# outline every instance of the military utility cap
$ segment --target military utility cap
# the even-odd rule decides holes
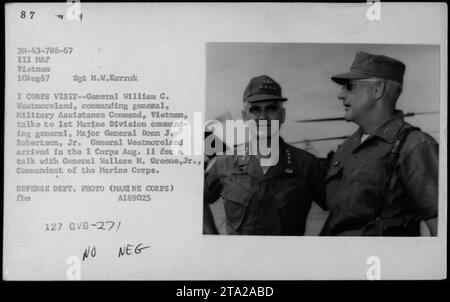
[[[249,102],[274,101],[286,101],[287,98],[282,97],[282,93],[281,86],[275,81],[267,75],[263,75],[256,77],[252,78],[250,82],[246,88],[244,92],[243,100]]]
[[[348,81],[354,79],[364,79],[374,77],[395,81],[401,85],[403,84],[403,77],[405,69],[405,64],[400,61],[390,57],[382,55],[375,55],[362,51],[357,53],[354,61],[350,69],[350,72],[339,74],[331,77],[332,80],[337,83],[343,85]]]

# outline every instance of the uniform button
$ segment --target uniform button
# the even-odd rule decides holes
[[[353,154],[352,157],[355,159],[357,159],[358,155],[357,154]]]

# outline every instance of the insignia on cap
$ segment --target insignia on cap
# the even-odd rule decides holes
[[[281,86],[277,82],[266,75],[261,75],[263,76],[258,76],[251,79],[249,83],[244,92],[243,101],[256,102],[268,100],[285,101],[288,99],[283,97],[282,96]]]

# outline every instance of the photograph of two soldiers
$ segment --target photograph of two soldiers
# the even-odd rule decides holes
[[[203,234],[237,235],[356,236],[437,236],[439,192],[439,102],[440,98],[439,45],[329,44],[220,43],[207,43],[206,119],[214,121],[205,125],[205,156],[203,210]],[[245,125],[245,137],[230,140],[224,124],[230,121],[242,120]]]

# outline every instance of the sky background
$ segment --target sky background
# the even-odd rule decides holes
[[[403,61],[406,65],[403,91],[397,104],[398,109],[408,112],[420,112],[439,111],[439,45],[392,45],[370,44],[295,44],[263,43],[207,43],[206,111],[205,120],[217,119],[224,115],[236,119],[241,119],[242,101],[243,93],[251,78],[265,74],[271,77],[281,85],[283,95],[289,99],[285,102],[286,114],[286,121],[282,128],[281,134],[288,143],[304,140],[349,135],[358,128],[355,124],[343,121],[304,123],[298,123],[294,120],[315,118],[342,117],[344,112],[342,102],[336,98],[340,91],[340,86],[331,81],[330,77],[335,74],[349,71],[357,51],[364,51],[375,54],[383,54]],[[430,114],[407,118],[408,122],[426,131],[439,141],[439,114]],[[343,140],[332,140],[311,143],[310,147],[303,143],[294,145],[324,157],[330,150],[334,150]]]

